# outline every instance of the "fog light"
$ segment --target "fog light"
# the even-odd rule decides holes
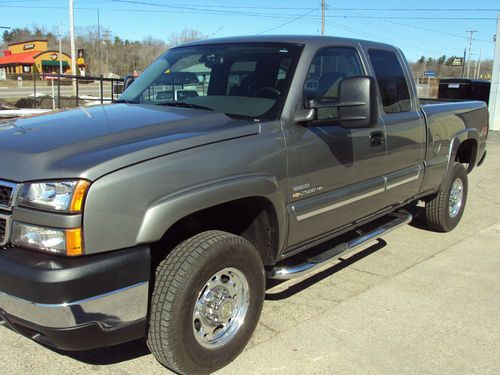
[[[81,228],[71,229],[59,229],[42,227],[18,222],[14,222],[12,232],[12,243],[18,246],[42,251],[54,254],[72,256],[83,255],[82,236]]]

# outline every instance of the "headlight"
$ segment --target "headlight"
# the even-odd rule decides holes
[[[82,233],[81,228],[71,229],[60,229],[43,227],[14,221],[12,232],[12,244],[19,246],[39,250],[49,253],[61,255],[74,256],[83,255],[83,250]]]
[[[19,205],[56,211],[75,212],[80,212],[82,208],[84,198],[90,184],[87,180],[70,180],[68,181],[53,181],[30,183],[24,184],[19,195],[17,202]]]

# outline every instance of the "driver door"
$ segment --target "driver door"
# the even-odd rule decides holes
[[[285,129],[288,154],[289,178],[289,210],[290,218],[288,248],[292,251],[303,243],[348,225],[381,209],[383,204],[380,196],[384,191],[384,174],[386,158],[385,131],[382,121],[372,128],[349,129],[335,123],[337,108],[318,108],[317,120],[305,125],[296,123]],[[358,52],[354,47],[328,47],[320,50],[312,61],[304,88],[305,100],[337,99],[340,80],[344,78],[365,74]]]

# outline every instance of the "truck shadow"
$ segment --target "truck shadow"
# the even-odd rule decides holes
[[[338,272],[364,258],[372,254],[386,246],[388,244],[382,239],[378,239],[375,244],[359,252],[352,255],[348,259],[339,258],[339,263],[332,266],[305,279],[290,286],[286,290],[275,293],[266,293],[265,300],[272,301],[282,300],[290,297],[329,277]],[[287,281],[267,279],[266,289],[268,290],[281,284]]]
[[[146,344],[145,339],[141,339],[111,347],[85,351],[74,352],[63,351],[47,347],[48,349],[83,363],[92,365],[103,366],[110,365],[135,359],[151,354]],[[272,301],[283,300],[291,297],[305,290],[311,286],[331,276],[347,267],[385,247],[387,244],[383,239],[379,239],[373,245],[361,251],[354,253],[347,258],[339,258],[337,263],[303,280],[289,286],[286,290],[275,293],[266,292],[265,300]],[[281,284],[286,281],[267,279],[266,284],[266,291]],[[420,207],[414,207],[412,212],[417,218],[422,215],[417,212]]]
[[[431,231],[426,221],[425,211],[425,207],[421,206],[413,205],[412,206],[408,206],[407,209],[413,216],[413,220],[411,221],[409,225],[417,229],[421,229],[427,231]]]
[[[134,341],[110,347],[84,351],[72,352],[62,351],[54,348],[46,347],[48,349],[56,352],[60,354],[86,364],[95,365],[110,365],[127,361],[145,356],[151,353],[144,339],[140,339]]]
[[[48,349],[83,363],[93,365],[110,365],[135,359],[151,354],[144,339],[141,339],[111,347],[103,348],[92,350],[76,352],[71,352],[63,351],[48,347]],[[280,300],[288,298],[300,292],[358,261],[372,254],[386,246],[386,241],[379,239],[377,243],[366,249],[354,254],[346,259],[340,259],[340,263],[334,265],[302,281],[291,286],[285,291],[277,293],[266,293],[265,300]],[[272,280],[268,279],[266,289],[269,289],[282,283],[284,281]]]

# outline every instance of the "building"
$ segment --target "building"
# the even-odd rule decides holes
[[[62,62],[63,74],[70,74],[71,61],[71,57],[65,53],[59,54],[60,51],[48,50],[48,44],[47,40],[31,40],[23,42],[8,44],[8,49],[3,51],[3,56],[0,56],[0,77],[8,75],[22,75],[20,74],[31,75],[34,73],[41,74],[55,74],[59,73],[60,67],[60,59]]]

